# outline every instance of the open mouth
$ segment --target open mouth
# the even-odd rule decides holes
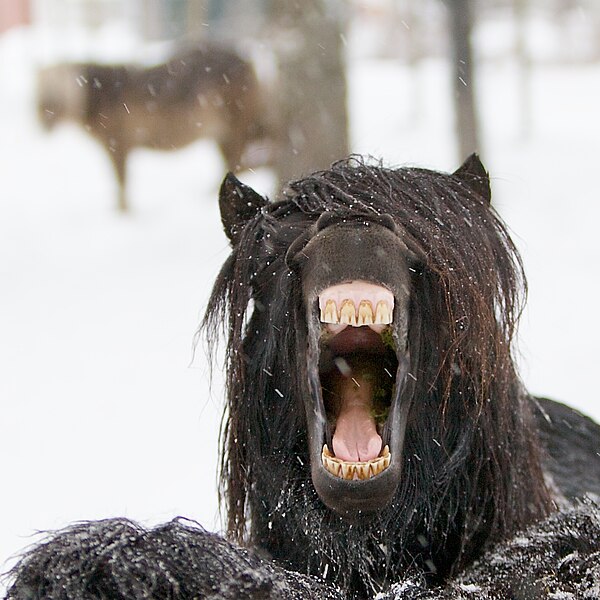
[[[408,250],[397,232],[384,225],[363,221],[317,223],[317,232],[302,248],[291,246],[287,258],[290,268],[300,274],[304,301],[298,323],[307,325],[298,330],[297,351],[305,356],[304,405],[306,414],[312,483],[318,496],[326,506],[351,522],[376,515],[390,505],[401,481],[404,443],[414,392],[414,376],[410,375],[411,351],[418,355],[418,336],[415,331],[409,338],[412,280]]]
[[[319,307],[321,326],[319,345],[319,377],[325,414],[324,439],[321,456],[321,462],[326,471],[338,478],[350,481],[369,480],[383,473],[391,465],[389,416],[394,403],[398,362],[391,324],[393,320],[394,296],[387,288],[364,281],[353,281],[328,287],[319,294]]]

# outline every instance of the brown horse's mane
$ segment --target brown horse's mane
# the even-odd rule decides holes
[[[267,204],[247,221],[215,284],[202,327],[211,346],[220,332],[226,333],[227,410],[222,431],[221,495],[226,507],[229,537],[264,547],[287,564],[308,572],[322,573],[324,563],[330,565],[329,576],[343,585],[352,585],[349,573],[358,573],[365,586],[377,589],[383,580],[392,580],[424,552],[438,574],[445,575],[474,559],[487,543],[499,540],[545,514],[552,508],[540,465],[536,436],[530,417],[528,397],[517,374],[512,346],[527,287],[521,260],[505,226],[489,203],[489,181],[415,168],[387,168],[377,162],[351,156],[327,169],[289,184],[279,201]],[[415,378],[413,412],[406,434],[403,479],[392,505],[370,525],[350,527],[323,507],[312,489],[306,450],[306,431],[297,375],[293,328],[290,319],[301,301],[299,283],[284,261],[287,248],[325,212],[340,216],[390,215],[407,246],[419,259],[413,271],[410,313],[411,335],[419,339],[417,354],[411,357],[411,372]],[[386,546],[385,559],[376,558],[379,547]],[[384,562],[384,574],[373,565]]]

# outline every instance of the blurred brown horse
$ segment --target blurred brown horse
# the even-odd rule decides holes
[[[165,63],[149,68],[131,65],[104,65],[88,63],[63,63],[40,70],[38,81],[38,108],[41,121],[48,129],[62,121],[69,120],[80,124],[104,146],[114,166],[119,186],[118,208],[127,211],[126,178],[126,164],[129,151],[138,147],[165,150],[179,149],[200,138],[210,138],[216,141],[229,171],[238,171],[264,163],[264,156],[251,160],[248,150],[252,143],[258,144],[265,134],[263,106],[259,84],[252,66],[233,51],[216,45],[198,45],[175,55]]]

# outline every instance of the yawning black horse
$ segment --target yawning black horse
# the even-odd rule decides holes
[[[451,176],[421,169],[391,170],[350,159],[290,185],[281,201],[270,204],[230,176],[224,183],[221,196],[222,219],[234,248],[217,281],[206,321],[211,334],[227,313],[229,337],[229,415],[222,473],[231,535],[265,549],[288,568],[326,577],[347,589],[363,592],[397,581],[408,566],[417,564],[438,582],[470,563],[483,549],[548,514],[553,508],[553,484],[544,473],[538,428],[540,410],[553,415],[559,408],[545,402],[542,408],[525,393],[515,371],[511,348],[524,280],[520,259],[504,226],[490,206],[489,178],[475,155]],[[571,473],[576,494],[600,489],[599,439],[594,447],[576,449],[580,459],[593,461],[595,481],[576,483],[581,468]]]
[[[388,588],[389,597],[409,598],[409,585],[390,587],[410,577],[422,586],[446,585],[448,593],[471,572],[492,582],[489,593],[509,593],[515,580],[522,590],[549,589],[550,576],[577,550],[587,561],[577,574],[600,566],[598,508],[586,504],[585,519],[551,514],[586,493],[600,494],[600,427],[559,403],[531,398],[523,388],[514,365],[512,344],[525,286],[521,261],[506,229],[490,205],[490,181],[479,159],[473,155],[452,175],[416,168],[391,169],[353,157],[287,186],[281,198],[272,204],[229,174],[220,191],[222,221],[233,250],[219,274],[204,321],[204,331],[211,345],[224,325],[227,336],[227,411],[223,435],[222,492],[227,509],[229,539],[256,549],[274,563],[251,562],[243,550],[199,533],[192,545],[188,529],[178,530],[154,568],[146,532],[115,534],[116,522],[109,522],[90,550],[88,546],[95,525],[63,533],[25,557],[8,598],[43,598],[68,563],[70,582],[77,579],[77,561],[94,554],[93,594],[75,586],[81,597],[131,597],[133,565],[142,560],[152,583],[140,597],[365,598]],[[528,555],[519,544],[501,546],[519,531],[523,542],[529,530],[545,541]],[[520,570],[501,568],[503,556],[522,556]],[[488,555],[495,546],[506,549],[493,560]],[[483,599],[489,588],[477,587]],[[77,554],[69,543],[77,538]],[[305,580],[291,571],[314,577]]]

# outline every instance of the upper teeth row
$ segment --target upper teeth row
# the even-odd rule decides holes
[[[380,285],[360,280],[356,280],[330,286],[319,293],[320,318],[323,323],[349,325],[357,327],[365,325],[389,325],[392,321],[394,302],[394,295],[390,290]]]
[[[389,466],[391,459],[391,455],[389,450],[389,446],[385,446],[381,455],[376,458],[369,461],[345,461],[334,456],[325,444],[322,451],[322,464],[329,472],[338,477],[348,480],[356,479],[363,480],[371,478],[385,470]]]
[[[339,312],[335,300],[329,299],[321,309],[320,314],[320,320],[325,323],[342,324],[347,324],[353,326],[359,326],[377,324],[388,324],[392,322],[392,310],[385,300],[378,301],[374,312],[372,304],[369,300],[361,300],[357,309],[352,300],[348,299],[343,300]]]

